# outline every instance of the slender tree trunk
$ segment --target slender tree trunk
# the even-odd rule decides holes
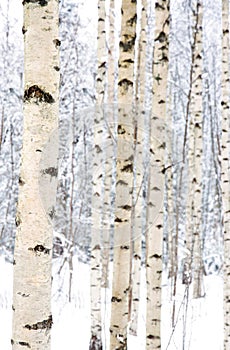
[[[18,207],[16,221],[17,228],[14,257],[14,281],[13,304],[13,333],[11,342],[14,349],[30,348],[34,350],[50,350],[50,333],[52,325],[51,302],[51,270],[52,248],[52,227],[43,208],[39,191],[39,178],[43,177],[42,183],[50,183],[46,189],[48,194],[47,201],[54,206],[57,180],[57,143],[53,149],[54,154],[49,154],[50,159],[48,168],[41,168],[40,163],[42,152],[51,132],[58,127],[59,72],[59,50],[60,42],[58,38],[58,2],[54,0],[46,1],[24,1],[24,23],[23,30],[25,38],[25,82],[24,105],[24,123],[23,144],[21,165],[19,185],[20,185]]]
[[[127,349],[127,328],[129,316],[130,275],[130,259],[131,218],[132,196],[131,192],[133,181],[133,150],[132,143],[134,138],[132,111],[131,105],[133,96],[134,76],[134,50],[136,34],[136,3],[131,0],[124,0],[122,3],[122,13],[121,30],[119,66],[118,83],[118,102],[124,106],[118,108],[117,121],[117,156],[116,179],[115,219],[114,245],[113,266],[113,278],[112,295],[111,318],[110,331],[111,335],[110,342],[110,350]]]
[[[189,254],[185,262],[183,278],[183,283],[189,285],[192,281],[192,275],[194,278],[194,283],[193,287],[194,291],[194,297],[198,297],[201,296],[202,259],[201,252],[201,243],[202,217],[201,213],[202,197],[202,14],[200,1],[198,0],[195,6],[193,19],[194,21],[193,27],[191,68],[190,75],[190,91],[187,112],[189,116],[188,122],[189,124],[188,155],[188,182],[186,216],[186,247]]]
[[[222,109],[222,167],[221,171],[222,183],[223,216],[224,246],[224,349],[228,350],[230,346],[230,324],[229,320],[230,314],[230,281],[229,277],[230,269],[230,227],[229,223],[230,217],[230,194],[229,187],[230,189],[229,180],[230,168],[229,155],[230,133],[229,122],[230,124],[229,109],[229,90],[230,86],[229,81],[229,2],[226,0],[222,0],[222,103],[221,101]]]
[[[164,174],[159,170],[164,168],[163,160],[161,156],[161,151],[159,144],[154,145],[156,130],[155,123],[159,117],[166,121],[166,104],[167,88],[168,66],[168,44],[169,22],[169,1],[157,1],[155,4],[156,21],[155,26],[153,74],[153,95],[152,114],[150,122],[150,134],[151,146],[150,151],[152,150],[150,166],[149,182],[148,187],[148,221],[146,237],[146,269],[147,291],[147,307],[146,330],[146,349],[159,349],[161,346],[161,287],[162,265],[163,222],[163,207],[161,207],[156,218],[154,205],[161,201],[163,206],[163,188],[161,183],[164,183]]]
[[[194,56],[192,85],[191,106],[191,113],[190,117],[192,121],[191,125],[193,129],[191,131],[194,135],[194,142],[191,146],[193,150],[193,163],[191,180],[193,197],[192,205],[193,217],[191,217],[193,229],[193,245],[192,249],[193,265],[193,298],[200,298],[203,294],[203,274],[202,251],[202,176],[202,127],[203,123],[202,92],[202,5],[200,0],[197,0],[195,15],[196,15],[194,33]]]
[[[93,152],[92,167],[93,171],[92,188],[92,218],[91,241],[91,321],[91,336],[89,350],[101,350],[102,346],[101,329],[102,331],[101,314],[101,288],[102,274],[101,235],[102,213],[102,183],[101,179],[103,175],[103,167],[101,166],[103,161],[103,153],[101,147],[101,136],[103,133],[102,117],[99,109],[95,109],[95,114],[93,120],[93,133],[94,137],[93,142]],[[98,64],[96,85],[97,99],[97,103],[99,104],[103,103],[105,94],[106,74],[106,52],[105,11],[105,0],[98,0],[98,29],[97,46]]]
[[[146,41],[147,19],[147,0],[142,1],[140,34],[138,47],[137,60],[137,71],[134,92],[135,96],[134,97],[136,109],[134,124],[136,138],[134,140],[134,177],[132,205],[132,209],[131,213],[132,217],[132,253],[131,257],[132,261],[131,264],[132,266],[130,286],[131,284],[131,306],[130,333],[133,335],[137,335],[140,296],[142,247],[142,222],[143,218],[142,214],[143,196],[142,197],[143,191],[144,171],[143,167],[144,121],[144,116],[142,111],[145,111],[144,105],[145,101],[146,68]]]
[[[105,0],[98,0],[98,33],[97,42],[98,46],[97,48],[98,62],[97,64],[98,68],[96,84],[97,96],[97,103],[100,104],[104,101],[105,92],[106,74],[106,61],[107,63],[106,54],[107,53],[106,46],[106,36],[105,19],[106,15],[105,8]]]

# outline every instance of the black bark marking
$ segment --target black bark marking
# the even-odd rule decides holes
[[[23,186],[25,183],[25,182],[21,176],[19,176],[19,185]]]
[[[135,34],[134,36],[125,34],[123,37],[124,37],[124,40],[120,41],[119,45],[121,49],[125,52],[129,52],[130,51],[134,48],[136,36]]]
[[[48,318],[48,319],[41,321],[31,325],[27,324],[24,327],[30,330],[32,330],[47,329],[45,330],[51,329],[53,323],[52,316],[51,314]]]
[[[18,227],[21,223],[21,219],[19,215],[16,215],[15,222],[16,227]]]
[[[22,31],[23,36],[27,31],[27,30],[23,24]]]
[[[125,210],[130,211],[131,210],[131,206],[129,205],[126,205],[118,207],[121,208]]]
[[[164,10],[165,9],[164,6],[160,5],[157,1],[155,4],[155,9],[160,10]]]
[[[124,250],[129,250],[129,246],[125,245],[119,247],[121,248],[119,249]]]
[[[162,43],[167,40],[167,38],[166,34],[162,31],[162,33],[161,31],[157,37],[156,39],[155,37],[155,41],[160,41],[158,42]]]
[[[133,86],[133,82],[127,79],[123,79],[117,84],[125,90],[123,91],[126,91],[127,92],[130,86]]]
[[[57,71],[60,71],[60,68],[57,66],[52,67]]]
[[[42,152],[42,150],[38,149],[36,149],[36,152]]]
[[[18,344],[22,346],[24,346],[28,348],[31,348],[29,344],[29,343],[21,341],[20,340]]]
[[[138,254],[134,254],[134,259],[137,260],[141,260],[141,258]]]
[[[119,223],[122,222],[124,221],[120,218],[118,217],[116,217],[114,221]]]
[[[36,3],[40,5],[41,6],[47,6],[48,4],[48,0],[25,0],[21,3],[24,5],[27,3],[32,3],[36,4]]]
[[[155,336],[151,334],[150,334],[146,337],[149,339],[153,339],[151,340],[156,339],[160,339],[160,337],[159,336]]]
[[[114,296],[111,298],[111,302],[118,302],[118,303],[122,301],[122,299]]]
[[[116,185],[120,185],[124,186],[122,185],[126,186],[129,184],[122,180],[119,180]]]
[[[132,59],[126,59],[122,61],[125,63],[133,64],[134,62],[134,60]]]
[[[136,24],[137,20],[137,14],[134,15],[134,16],[127,21],[127,25],[129,26],[133,26],[133,24]]]
[[[160,224],[159,224],[155,226],[157,227],[155,228],[160,229],[164,227]]]
[[[118,126],[117,130],[118,134],[125,134],[126,132],[126,130],[121,126],[123,125],[118,125]]]
[[[26,298],[30,296],[30,294],[26,294],[21,292],[16,293],[21,296]]]
[[[127,172],[132,173],[133,171],[133,164],[127,164],[129,165],[125,165],[121,170],[123,172]]]
[[[25,90],[24,97],[24,101],[29,101],[34,100],[35,103],[43,102],[50,103],[50,104],[55,102],[55,101],[51,94],[45,91],[36,85],[32,85],[32,86]]]
[[[57,177],[58,175],[58,169],[55,167],[51,167],[47,168],[43,170],[42,169],[42,174],[47,174],[51,176],[52,177]]]
[[[31,251],[31,249],[36,253],[43,253],[48,255],[49,254],[51,249],[46,248],[42,245],[36,245],[35,247],[30,249]]]
[[[151,256],[150,257],[150,258],[161,259],[161,255],[155,254]]]
[[[99,66],[99,68],[106,68],[106,61],[104,62],[102,62]]]
[[[61,41],[58,39],[54,39],[53,42],[56,48],[59,48],[61,45]]]

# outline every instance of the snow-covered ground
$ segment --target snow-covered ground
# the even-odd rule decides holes
[[[176,326],[173,332],[171,328],[171,317],[172,303],[170,295],[170,281],[165,279],[163,286],[162,325],[162,349],[165,350],[223,350],[223,328],[222,279],[218,276],[206,276],[204,282],[205,297],[191,301],[190,295],[187,311],[187,319],[185,318],[186,308],[185,287],[179,283],[176,300]],[[90,334],[90,273],[89,266],[78,261],[77,257],[73,257],[73,262],[72,295],[69,303],[69,269],[66,263],[59,274],[60,262],[56,259],[53,265],[53,303],[52,303],[54,322],[52,333],[52,350],[75,349],[88,350]],[[10,350],[11,346],[10,342],[11,336],[12,308],[12,265],[6,262],[3,257],[0,257],[0,349],[5,350]],[[141,305],[139,319],[139,328],[137,337],[129,336],[129,344],[128,349],[135,350],[145,350],[145,289],[142,287]],[[103,341],[106,342],[106,349],[109,349],[108,344],[109,333],[107,328],[109,318],[108,318],[110,307],[109,303],[110,297],[110,290],[106,294],[102,291],[103,304],[103,308],[102,318],[107,331],[103,336]],[[144,281],[144,272],[141,280]]]

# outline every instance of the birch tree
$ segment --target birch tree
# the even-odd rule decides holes
[[[127,349],[127,327],[129,315],[130,272],[130,238],[132,195],[131,190],[133,182],[133,150],[130,141],[134,139],[132,124],[132,112],[128,104],[132,103],[134,80],[134,51],[136,35],[136,3],[131,0],[125,0],[122,2],[121,37],[119,45],[118,82],[118,103],[124,105],[124,108],[118,108],[117,135],[117,154],[116,177],[115,221],[114,242],[113,267],[112,303],[111,310],[110,333],[110,350],[121,349]]]
[[[191,54],[190,87],[188,98],[187,111],[189,115],[187,119],[188,127],[188,178],[187,201],[187,209],[186,238],[186,247],[189,255],[185,262],[183,279],[183,283],[187,285],[191,283],[193,274],[194,280],[194,297],[198,297],[201,296],[201,279],[203,272],[202,273],[201,249],[202,217],[201,213],[202,203],[202,10],[200,1],[197,1],[193,13],[194,13],[193,20],[194,20],[193,27]]]
[[[134,98],[136,109],[134,121],[134,128],[136,128],[136,137],[134,140],[134,148],[133,152],[134,158],[134,180],[132,198],[132,209],[131,213],[132,219],[132,227],[131,231],[132,237],[132,258],[131,285],[131,306],[130,333],[137,336],[139,306],[140,300],[141,276],[142,246],[142,218],[143,190],[144,172],[143,165],[144,123],[145,98],[146,76],[146,49],[147,13],[147,1],[142,1],[141,16],[141,24],[137,55],[137,68],[134,92]]]
[[[148,188],[147,210],[148,228],[146,235],[146,269],[147,291],[147,304],[146,327],[146,349],[156,349],[161,347],[161,286],[162,264],[163,223],[163,209],[161,208],[156,219],[154,213],[154,205],[162,199],[162,189],[160,182],[164,182],[164,174],[158,170],[161,164],[163,169],[163,165],[159,145],[151,145],[152,152],[151,157]],[[155,16],[156,20],[155,25],[154,50],[153,67],[153,93],[152,114],[150,122],[150,140],[154,140],[156,118],[161,118],[166,121],[167,76],[168,78],[168,44],[169,22],[169,1],[157,1],[155,4]],[[161,145],[163,148],[163,140]]]
[[[54,0],[40,0],[36,1],[24,0],[24,24],[23,28],[25,47],[25,81],[24,104],[24,123],[23,144],[19,184],[20,186],[16,221],[17,229],[14,257],[14,281],[13,304],[13,333],[11,342],[14,349],[30,348],[36,350],[43,350],[50,349],[50,333],[52,325],[51,302],[51,268],[52,246],[52,229],[41,203],[38,182],[40,176],[46,178],[50,184],[49,190],[50,202],[54,203],[55,195],[57,171],[57,146],[54,147],[54,154],[50,156],[52,165],[47,168],[40,169],[41,154],[50,134],[58,125],[59,74],[59,50],[60,42],[58,38],[58,2]]]
[[[230,281],[229,277],[230,265],[230,254],[229,256],[230,248],[229,213],[230,209],[229,176],[229,145],[230,141],[229,136],[229,88],[230,88],[229,81],[229,4],[228,0],[222,0],[222,103],[221,101],[222,109],[222,157],[222,167],[221,171],[222,183],[223,216],[224,246],[224,349],[227,350],[230,345],[230,324],[229,320],[230,314]]]
[[[101,166],[103,160],[102,151],[100,147],[100,138],[103,134],[102,125],[102,119],[99,112],[95,108],[93,135],[94,135],[93,146],[93,159],[92,200],[92,219],[91,242],[91,337],[89,349],[96,350],[102,349],[101,328],[102,330],[101,317],[101,285],[102,273],[101,236],[101,229],[100,229],[102,217],[101,218],[102,202],[102,183],[100,180],[103,175],[103,169]],[[98,22],[97,53],[98,59],[96,88],[98,105],[102,103],[105,95],[106,69],[106,51],[105,10],[105,0],[98,0]]]

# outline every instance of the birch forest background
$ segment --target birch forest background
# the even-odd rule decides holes
[[[229,160],[230,127],[229,108],[230,87],[229,82],[229,0],[60,0],[58,6],[55,0],[5,0],[0,3],[0,273],[0,348],[4,350],[30,348],[34,350],[57,350],[61,349],[98,350],[190,349],[230,350],[230,236],[229,215],[230,211]],[[35,184],[28,182],[33,171]],[[48,69],[49,65],[53,66],[53,76]],[[36,115],[43,116],[41,124]],[[31,152],[36,145],[36,156]]]

